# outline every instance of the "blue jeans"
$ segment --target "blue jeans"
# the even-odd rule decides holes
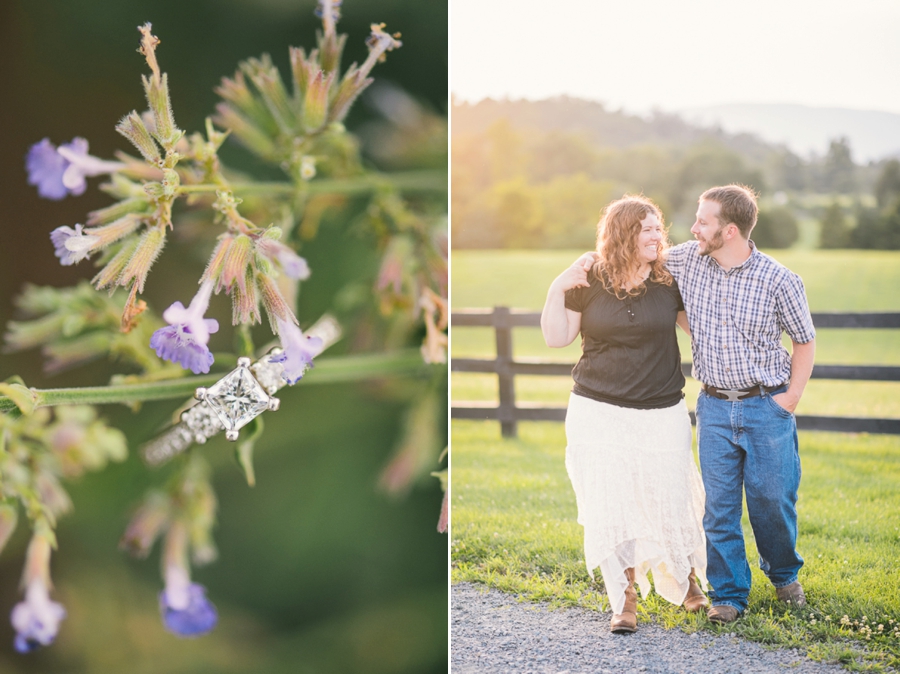
[[[768,393],[732,403],[700,392],[696,409],[700,464],[706,495],[706,505],[703,523],[707,538],[708,569],[707,577],[713,589],[710,596],[714,605],[730,605],[742,613],[747,607],[751,578],[741,523],[743,490],[745,491],[749,517],[756,541],[760,567],[777,589],[796,582],[803,560],[796,551],[797,527],[796,501],[801,473],[795,417],[775,402]],[[780,393],[787,389],[783,386],[772,393]]]

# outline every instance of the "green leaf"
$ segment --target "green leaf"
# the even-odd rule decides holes
[[[29,415],[34,411],[36,403],[36,398],[34,394],[30,389],[23,385],[18,383],[5,383],[0,383],[0,393],[13,402],[23,415]]]
[[[235,455],[238,463],[243,470],[249,487],[255,486],[255,475],[252,461],[255,442],[262,435],[264,428],[264,424],[261,417],[255,417],[245,428],[245,437],[239,441],[235,451]]]

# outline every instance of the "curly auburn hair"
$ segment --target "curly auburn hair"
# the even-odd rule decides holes
[[[632,282],[641,265],[638,255],[637,240],[642,228],[642,221],[650,214],[656,215],[663,228],[663,237],[659,244],[657,258],[651,263],[650,280],[667,286],[673,284],[673,277],[665,267],[666,254],[671,245],[665,228],[663,212],[653,201],[641,195],[626,195],[606,206],[597,228],[597,251],[599,258],[591,272],[619,299],[642,294],[646,289],[644,282],[627,290],[623,287]]]

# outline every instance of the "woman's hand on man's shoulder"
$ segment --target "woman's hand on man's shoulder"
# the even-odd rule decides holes
[[[583,254],[574,262],[572,266],[580,266],[584,269],[588,273],[600,257],[596,251],[590,251]]]
[[[559,275],[553,282],[553,287],[558,291],[564,292],[575,288],[584,287],[591,287],[588,278],[588,271],[591,267],[580,264],[576,262]]]

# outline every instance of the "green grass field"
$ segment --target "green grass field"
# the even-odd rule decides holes
[[[900,311],[900,253],[881,251],[778,251],[775,257],[803,277],[812,311]],[[551,280],[581,254],[577,251],[454,251],[452,255],[452,309],[504,306],[540,311]],[[900,382],[848,382],[811,380],[797,413],[843,416],[900,417]],[[850,330],[826,329],[818,332],[816,363],[849,365],[866,364],[900,365],[900,330]],[[572,383],[568,377],[516,377],[516,400],[564,405]],[[563,350],[546,348],[538,328],[518,328],[513,331],[514,356],[575,363],[581,352],[577,342]],[[495,357],[493,331],[489,328],[452,328],[451,333],[451,355],[457,357]],[[455,401],[497,401],[496,376],[453,373],[451,398]],[[696,401],[698,385],[689,379],[686,394],[689,407]],[[679,330],[682,360],[690,360],[689,341]]]
[[[716,628],[703,616],[689,615],[653,596],[640,602],[641,618],[692,631],[734,632],[765,644],[802,648],[814,659],[841,663],[850,670],[887,671],[900,665],[900,555],[900,437],[801,432],[800,551],[807,563],[800,575],[810,603],[806,609],[790,611],[775,601],[773,588],[756,568],[749,610],[738,623]],[[608,609],[601,582],[591,582],[583,565],[581,528],[575,521],[575,499],[564,468],[565,429],[558,423],[521,423],[518,440],[501,440],[497,422],[452,422],[452,579],[480,582],[531,599],[602,610]],[[813,311],[900,311],[900,253],[793,251],[777,254],[778,259],[803,276]],[[456,251],[452,258],[452,306],[458,308],[501,305],[539,310],[550,281],[578,255],[578,251],[518,252]],[[900,417],[900,383],[811,381],[798,412],[808,414]],[[817,339],[817,362],[835,364],[900,364],[900,330],[821,330]],[[516,377],[517,400],[564,405],[572,382],[566,377]],[[451,354],[457,357],[493,357],[493,337],[488,329],[455,327],[451,332]],[[579,351],[577,345],[564,350],[547,350],[537,329],[514,330],[515,355],[575,363]],[[496,378],[486,375],[453,373],[452,400],[496,400]],[[747,518],[744,522],[749,560],[757,558]],[[688,380],[687,401],[692,408],[697,392],[696,383]],[[683,359],[690,355],[683,341]]]

